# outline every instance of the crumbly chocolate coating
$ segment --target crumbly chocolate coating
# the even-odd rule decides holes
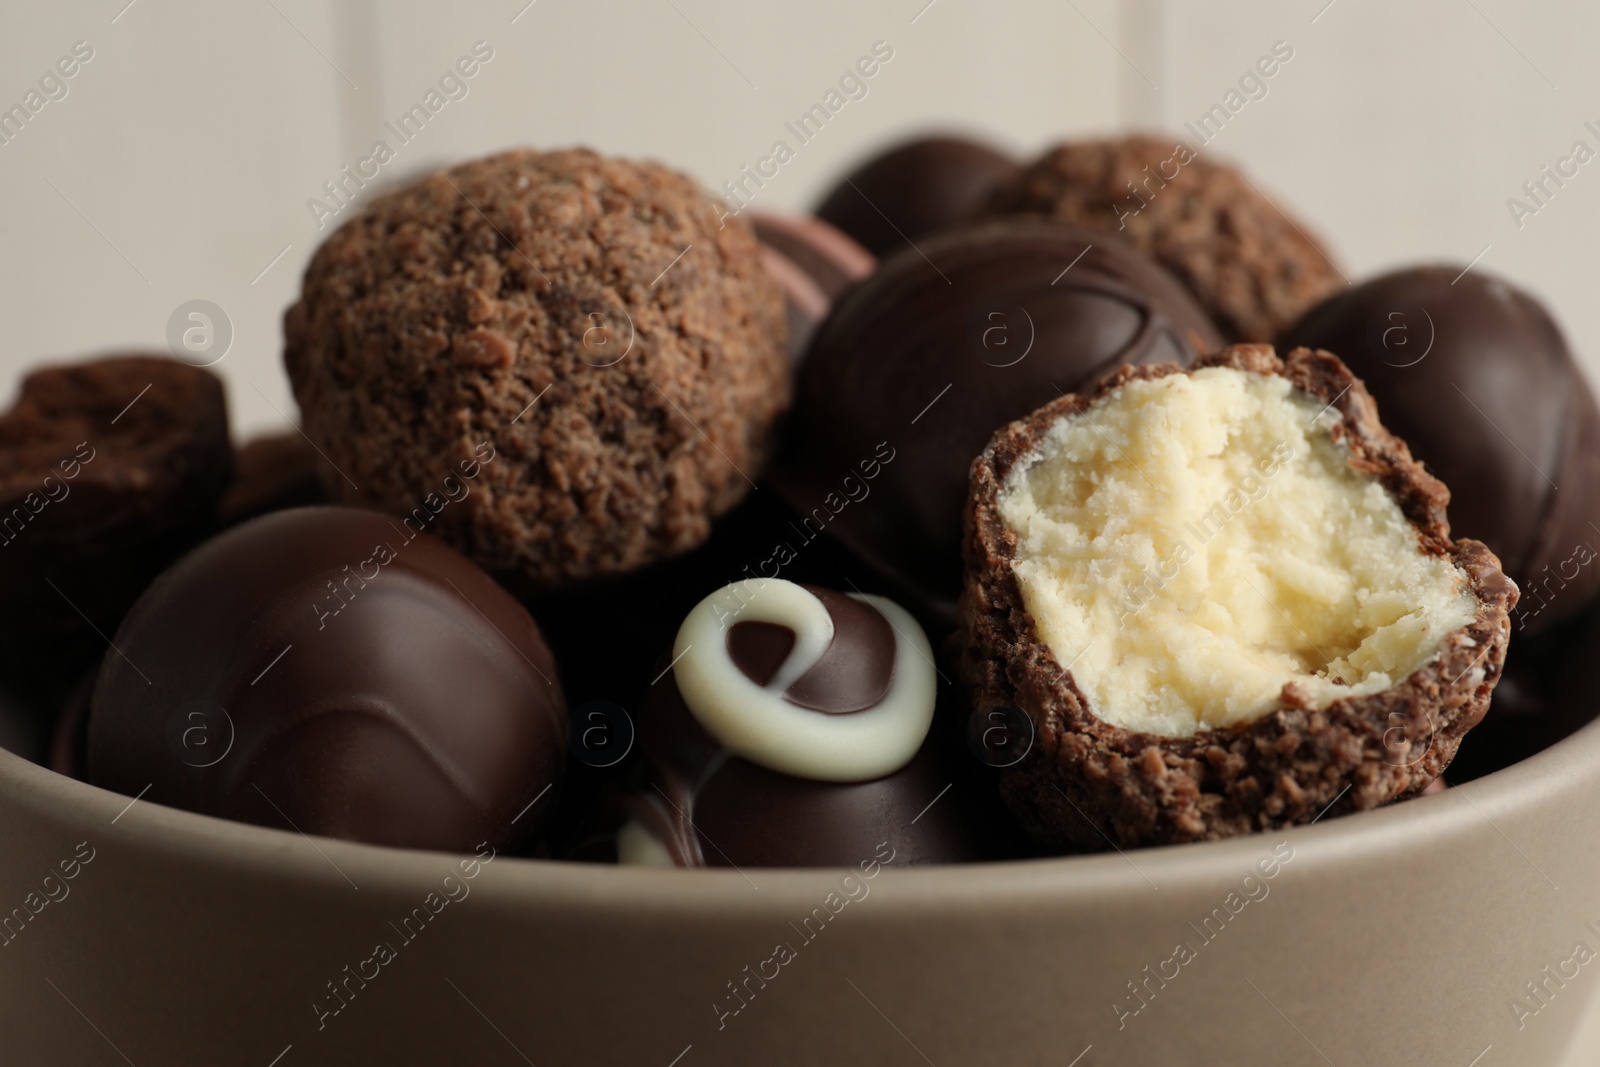
[[[1273,341],[1283,327],[1342,285],[1342,277],[1324,247],[1234,167],[1213,160],[1169,139],[1130,137],[1059,144],[994,190],[988,208],[995,214],[1043,214],[1093,229],[1116,231],[1182,280],[1227,336],[1236,341]]]
[[[129,607],[155,576],[214,527],[219,497],[230,476],[232,454],[223,389],[217,376],[169,357],[126,355],[39,370],[24,378],[16,405],[0,418],[0,638],[4,638],[0,658],[27,688],[61,693],[104,645],[99,633],[111,634]],[[56,687],[33,676],[54,674]]]
[[[983,721],[998,707],[1019,707],[1033,722],[1036,741],[1026,757],[1001,773],[1002,794],[1031,836],[1052,846],[1094,849],[1215,839],[1309,821],[1320,814],[1366,810],[1421,791],[1449,765],[1465,733],[1482,719],[1502,670],[1517,587],[1500,572],[1498,559],[1479,541],[1451,541],[1445,510],[1449,491],[1412,459],[1406,445],[1381,426],[1370,394],[1332,354],[1299,348],[1280,361],[1268,345],[1235,345],[1195,363],[1281,376],[1336,409],[1344,420],[1332,431],[1352,449],[1352,466],[1378,479],[1416,529],[1422,551],[1449,558],[1463,573],[1480,606],[1471,622],[1443,638],[1438,655],[1397,685],[1370,696],[1346,698],[1316,710],[1286,687],[1283,706],[1250,723],[1174,738],[1127,730],[1099,720],[1075,680],[1036,633],[1013,568],[1018,540],[999,514],[998,499],[1009,471],[1035,451],[1054,421],[1081,413],[1124,382],[1186,372],[1175,366],[1128,367],[1085,394],[1069,394],[1001,430],[974,465],[965,540],[966,578],[957,637],[962,678],[972,693],[974,720]]]
[[[287,311],[285,361],[307,432],[337,469],[323,476],[335,497],[399,514],[413,513],[488,442],[494,451],[464,498],[440,509],[432,530],[487,568],[530,588],[551,588],[577,579],[621,573],[692,548],[707,537],[711,518],[732,508],[757,476],[790,393],[782,294],[762,266],[755,237],[742,219],[720,220],[712,199],[691,180],[655,164],[608,159],[586,149],[547,152],[516,150],[465,164],[379,198],[326,241],[308,268],[300,301]]]
[[[233,525],[273,511],[325,503],[326,497],[319,471],[319,458],[313,446],[297,430],[258,438],[236,448],[234,458],[234,475],[219,506],[219,518],[224,525]]]

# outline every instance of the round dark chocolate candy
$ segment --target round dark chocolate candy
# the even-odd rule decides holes
[[[1403,269],[1369,281],[1321,303],[1286,332],[1283,348],[1301,345],[1333,351],[1366,383],[1386,424],[1450,489],[1449,517],[1453,534],[1485,541],[1523,592],[1512,622],[1518,631],[1536,632],[1582,611],[1600,590],[1600,410],[1555,321],[1537,300],[1501,279],[1454,265]]]
[[[672,664],[648,693],[639,726],[647,783],[632,801],[618,847],[623,862],[702,866],[852,866],[865,861],[910,864],[994,858],[1015,836],[992,791],[945,733],[930,729],[938,693],[930,648],[917,622],[890,600],[773,580],[731,584],[699,604],[680,631]]]
[[[1042,219],[998,220],[952,229],[888,259],[875,274],[846,293],[819,331],[801,371],[790,443],[770,478],[810,531],[832,533],[891,579],[907,601],[941,619],[952,619],[961,580],[962,515],[971,463],[999,427],[1126,364],[1187,363],[1222,342],[1209,321],[1175,279],[1113,237]]]
[[[804,354],[815,331],[841,293],[876,269],[876,258],[842,232],[821,219],[752,212],[751,221],[760,245],[764,264],[784,292],[788,324],[788,344],[791,355],[797,358]]]
[[[567,716],[552,657],[530,615],[480,568],[426,533],[375,512],[321,506],[276,512],[234,528],[203,545],[161,576],[131,610],[102,666],[91,701],[87,777],[97,785],[169,805],[243,821],[377,844],[468,851],[482,842],[512,847],[536,831],[553,798],[542,796],[563,770]]]
[[[968,218],[984,206],[992,190],[1019,170],[1016,161],[989,145],[958,137],[934,136],[910,140],[871,158],[842,179],[823,200],[815,214],[851,237],[876,256],[883,257],[944,226]]]

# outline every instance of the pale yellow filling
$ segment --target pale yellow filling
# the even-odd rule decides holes
[[[1444,636],[1468,622],[1478,609],[1461,572],[1448,560],[1423,553],[1415,530],[1379,483],[1349,467],[1349,449],[1329,436],[1340,415],[1283,379],[1221,367],[1124,384],[1081,416],[1055,422],[1030,462],[1014,470],[999,494],[1000,516],[1019,538],[1015,570],[1038,635],[1073,676],[1098,718],[1121,727],[1177,738],[1204,728],[1250,721],[1278,707],[1285,684],[1301,686],[1315,706],[1390,688],[1436,656]]]

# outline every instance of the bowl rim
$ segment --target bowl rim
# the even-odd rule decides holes
[[[1322,822],[1216,841],[1114,852],[882,870],[875,875],[906,906],[941,910],[1043,899],[1064,907],[1076,902],[1119,900],[1150,886],[1180,889],[1236,884],[1282,841],[1309,858],[1297,864],[1298,871],[1450,847],[1487,824],[1503,837],[1500,822],[1546,804],[1566,802],[1584,780],[1600,789],[1600,723],[1598,718],[1560,741],[1508,767],[1441,793]],[[0,749],[0,810],[29,812],[39,822],[109,846],[104,827],[117,826],[120,847],[134,846],[146,857],[211,868],[222,867],[314,893],[356,884],[351,870],[380,892],[425,890],[472,858],[469,854],[399,848],[313,836],[191,812],[105,790]],[[546,903],[577,911],[708,914],[807,910],[857,867],[662,870],[507,855],[483,865],[476,885],[514,909]]]

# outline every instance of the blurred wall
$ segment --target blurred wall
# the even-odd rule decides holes
[[[0,146],[0,401],[31,365],[117,347],[163,348],[172,311],[194,298],[218,304],[233,322],[233,346],[220,364],[241,433],[275,429],[295,412],[280,368],[281,315],[316,244],[342,217],[307,206],[333,180],[386,139],[396,155],[358,197],[431,168],[506,146],[588,144],[607,152],[663,159],[716,188],[769,150],[786,121],[819,100],[857,58],[885,41],[894,58],[760,193],[763,206],[804,209],[850,164],[894,136],[934,126],[977,132],[1022,154],[1057,139],[1131,125],[1181,134],[1280,41],[1294,53],[1213,138],[1208,151],[1237,160],[1333,244],[1353,279],[1401,262],[1472,259],[1545,295],[1588,360],[1600,359],[1600,303],[1587,296],[1588,241],[1600,233],[1600,162],[1585,166],[1537,205],[1521,189],[1583,141],[1600,153],[1600,74],[1584,53],[1600,28],[1600,8],[1573,0],[1414,0],[1398,5],[1352,0],[1024,0],[980,4],[967,0],[824,0],[781,6],[706,0],[383,2],[116,0],[46,5],[7,0],[0,12],[0,108],[39,90],[43,106]],[[487,56],[403,146],[385,127],[439,86],[441,76],[475,49]],[[1538,211],[1512,214],[1514,195]]]

